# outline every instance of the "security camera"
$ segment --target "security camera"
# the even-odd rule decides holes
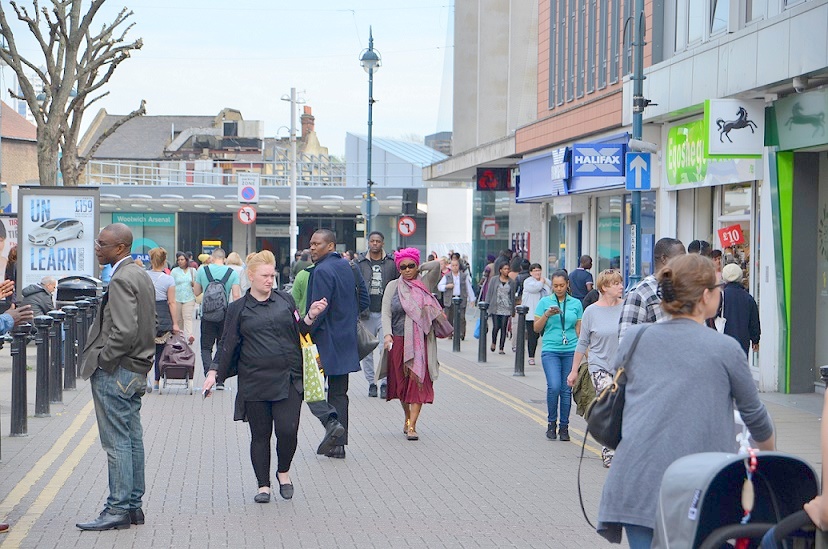
[[[797,93],[803,93],[807,89],[808,85],[808,78],[803,76],[794,77],[792,83],[794,88]]]

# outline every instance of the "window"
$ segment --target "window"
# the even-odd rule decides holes
[[[614,83],[618,82],[619,76],[619,27],[621,23],[620,8],[620,0],[612,0],[612,5],[610,37],[611,42],[610,63],[610,83]]]
[[[766,4],[766,0],[747,0],[746,7],[746,21],[749,22],[755,21],[765,17]]]
[[[607,43],[608,21],[608,0],[600,0],[599,52],[598,77],[598,89],[602,89],[606,87],[607,64]]]
[[[549,58],[548,104],[549,108],[553,108],[555,104],[556,93],[556,70],[557,66],[556,61],[556,39],[558,32],[557,5],[557,0],[550,0],[550,13]]]
[[[675,51],[682,51],[689,45],[704,39],[705,27],[705,13],[707,8],[706,3],[701,0],[677,0],[675,4],[675,18],[676,22],[675,33]],[[730,0],[724,0],[724,4],[728,4]],[[715,3],[718,0],[708,0]]]
[[[567,83],[566,98],[568,102],[574,100],[575,76],[575,67],[574,63],[575,51],[575,42],[576,4],[576,0],[569,0],[569,22],[567,32],[567,43],[568,47],[567,56]]]
[[[711,34],[714,34],[727,31],[729,22],[730,10],[730,0],[712,0],[712,9]]]
[[[578,7],[577,12],[578,16],[577,35],[577,69],[576,92],[577,97],[583,97],[584,93],[585,67],[585,27],[586,11],[585,0],[578,0]]]
[[[587,37],[587,94],[595,91],[595,69],[596,65],[595,52],[595,46],[596,36],[595,31],[597,14],[596,12],[597,0],[589,0],[589,7],[588,28]]]
[[[559,106],[564,103],[565,84],[564,69],[565,65],[566,49],[565,35],[566,31],[566,0],[560,0],[558,7],[558,21],[557,30],[558,44],[557,48],[558,52],[558,58],[557,67],[558,65],[556,102]]]
[[[622,68],[624,74],[632,74],[632,51],[633,53],[632,43],[635,38],[636,22],[633,16],[634,7],[633,2],[628,0],[625,4],[624,9],[624,21],[628,22],[626,26],[626,33],[622,38],[624,45],[623,63]]]

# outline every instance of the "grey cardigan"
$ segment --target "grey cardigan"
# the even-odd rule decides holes
[[[383,294],[381,318],[383,334],[392,334],[391,299],[396,294],[399,278],[389,282]],[[419,269],[421,281],[432,293],[436,291],[436,287],[441,278],[441,271],[439,259],[421,264]],[[438,377],[439,373],[439,366],[437,358],[436,338],[433,327],[427,337],[427,358],[430,377],[433,383]],[[380,341],[382,349],[380,364],[377,379],[387,378],[387,364],[388,354],[384,347],[384,342]]]
[[[623,415],[622,440],[617,449],[604,486],[599,511],[598,532],[612,542],[620,543],[622,522],[654,529],[658,495],[662,477],[668,466],[678,458],[700,452],[737,452],[736,433],[733,414],[734,402],[755,440],[764,441],[771,437],[773,428],[769,414],[760,399],[744,353],[736,340],[689,319],[679,318],[654,324],[632,326],[621,342],[612,367],[614,371],[630,346],[637,331],[647,327],[627,365],[627,382]]]

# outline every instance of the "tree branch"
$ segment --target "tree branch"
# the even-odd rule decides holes
[[[130,120],[139,116],[146,114],[146,101],[142,100],[139,108],[133,111],[129,114],[118,120],[109,128],[101,134],[91,147],[86,155],[82,157],[78,156],[78,172],[82,171],[85,166],[105,140],[114,133],[117,129]]]

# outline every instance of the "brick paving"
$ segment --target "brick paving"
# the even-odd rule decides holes
[[[421,440],[409,443],[402,434],[403,413],[398,403],[367,397],[367,384],[361,372],[351,376],[351,441],[345,461],[318,456],[314,452],[324,430],[304,406],[297,453],[290,473],[297,492],[290,502],[277,497],[270,504],[255,504],[256,482],[249,459],[249,431],[246,424],[232,421],[233,389],[205,401],[176,387],[161,396],[154,392],[144,398],[143,411],[147,464],[146,525],[117,532],[80,532],[73,524],[96,517],[107,494],[106,458],[96,438],[86,452],[81,441],[97,434],[93,414],[82,414],[91,399],[88,382],[79,381],[77,390],[64,393],[64,405],[52,405],[52,418],[29,418],[29,437],[9,438],[10,358],[0,350],[0,424],[3,456],[0,465],[0,518],[13,523],[11,533],[0,536],[0,547],[263,547],[520,547],[609,547],[585,522],[579,509],[576,485],[579,446],[545,440],[545,383],[539,366],[526,366],[525,378],[512,377],[513,355],[490,355],[488,364],[476,364],[477,340],[468,339],[459,354],[451,353],[451,342],[440,342],[439,356],[445,367],[435,385],[435,404],[425,406],[418,427]],[[813,450],[818,439],[819,417],[784,403],[768,404],[790,433],[788,449],[781,434],[780,447],[784,451]],[[605,473],[596,454],[587,452],[582,478],[586,508],[594,520]],[[51,448],[79,417],[83,422],[56,457]],[[41,461],[52,459],[41,477],[32,480],[30,472]],[[30,413],[34,404],[34,372],[29,373]],[[583,421],[573,411],[572,430],[583,431]],[[26,475],[31,484],[17,486]]]

